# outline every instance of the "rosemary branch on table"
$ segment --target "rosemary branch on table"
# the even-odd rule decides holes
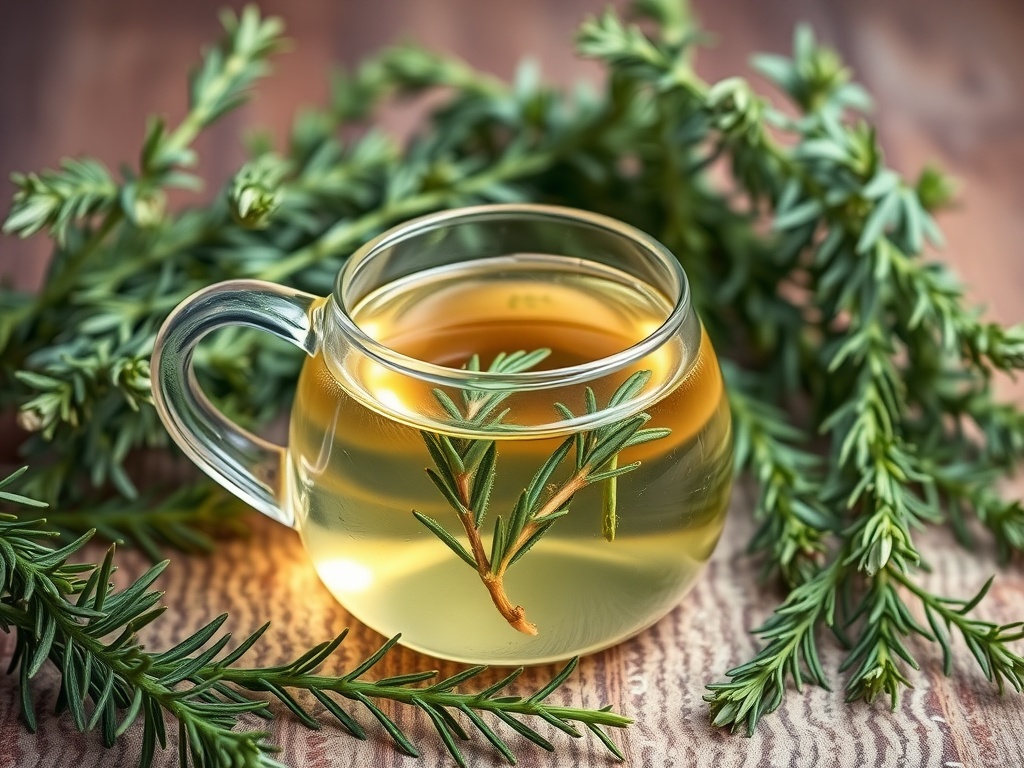
[[[986,527],[1007,559],[1024,549],[1024,506],[995,489],[1024,457],[1024,410],[995,396],[995,374],[1024,369],[1024,326],[989,323],[971,306],[950,268],[926,255],[942,239],[935,217],[953,196],[951,182],[930,166],[911,179],[888,166],[866,111],[871,101],[836,54],[800,27],[791,56],[758,56],[753,64],[789,101],[779,108],[741,76],[706,83],[693,68],[702,34],[684,1],[633,0],[628,19],[613,10],[582,23],[576,48],[605,67],[603,86],[566,91],[546,84],[529,65],[508,85],[453,58],[410,45],[388,48],[333,81],[329,105],[299,114],[284,148],[254,140],[251,159],[212,201],[173,212],[164,203],[167,188],[195,188],[193,141],[198,133],[240,102],[280,45],[280,24],[251,10],[225,17],[225,39],[207,54],[191,82],[189,112],[177,127],[153,120],[135,168],[117,175],[92,158],[67,159],[57,170],[15,176],[17,191],[3,230],[15,236],[46,235],[54,253],[39,295],[0,286],[0,408],[17,408],[27,437],[24,494],[53,503],[62,531],[87,530],[103,505],[136,504],[147,540],[127,529],[125,517],[104,516],[104,536],[180,547],[191,519],[144,504],[126,463],[138,449],[168,446],[150,401],[148,359],[157,327],[179,299],[217,279],[258,276],[324,294],[349,251],[392,224],[430,210],[482,202],[534,200],[603,212],[650,232],[677,255],[691,278],[693,304],[725,359],[737,436],[737,461],[759,487],[753,553],[789,592],[757,634],[766,645],[706,692],[714,723],[749,732],[796,687],[829,681],[818,659],[822,625],[849,640],[843,672],[849,699],[896,698],[917,667],[907,637],[933,642],[948,669],[954,630],[998,689],[1024,686],[1024,661],[1013,650],[1020,625],[997,626],[971,617],[985,590],[970,598],[933,594],[918,579],[928,555],[916,544],[919,529],[949,523],[964,542]],[[197,351],[196,368],[205,388],[234,417],[260,423],[287,406],[300,360],[249,331],[218,335]],[[56,562],[55,581],[19,580],[9,566],[0,605],[27,648],[44,642],[66,610],[30,585],[52,582],[65,597],[78,572]],[[400,146],[372,125],[378,104],[435,90],[444,95],[407,144]],[[236,715],[186,699],[167,710],[196,729],[192,744],[226,731]],[[89,640],[56,659],[71,689],[85,692],[81,664],[96,666],[99,646]],[[42,523],[4,522],[0,548],[7,563],[21,544]],[[118,610],[148,615],[144,588],[123,592]],[[260,736],[233,735],[239,755],[257,755]],[[13,666],[23,676],[35,656],[23,652]],[[15,622],[29,597],[33,623]],[[115,685],[109,696],[129,705],[128,690]],[[187,672],[189,662],[177,658],[168,674]],[[197,499],[220,493],[201,481]]]
[[[222,614],[167,651],[153,652],[143,646],[137,634],[162,616],[161,593],[150,589],[168,563],[158,563],[120,591],[109,582],[115,568],[113,545],[98,565],[68,562],[87,544],[89,534],[59,546],[53,543],[60,534],[47,528],[44,520],[24,521],[5,513],[0,517],[0,628],[17,633],[12,666],[20,676],[22,713],[31,731],[37,726],[31,681],[48,659],[63,675],[56,711],[67,710],[79,731],[98,729],[108,747],[137,721],[143,723],[139,765],[151,765],[157,746],[167,748],[165,714],[177,722],[180,764],[200,768],[227,766],[279,766],[266,732],[234,730],[241,715],[272,716],[266,699],[251,695],[269,692],[309,728],[320,729],[323,723],[294,694],[304,690],[350,735],[365,740],[367,732],[340,699],[368,711],[405,755],[418,756],[417,748],[397,723],[375,703],[384,700],[416,707],[427,715],[447,750],[461,767],[467,764],[457,742],[470,737],[456,716],[464,717],[510,764],[516,761],[508,742],[480,716],[485,715],[544,749],[553,750],[551,742],[522,718],[535,718],[574,738],[582,735],[577,725],[595,735],[617,758],[623,756],[602,727],[624,727],[630,720],[607,709],[594,710],[550,705],[544,701],[570,676],[576,665],[575,659],[545,685],[527,697],[506,695],[522,668],[473,693],[463,690],[485,667],[472,667],[440,681],[432,670],[373,680],[364,677],[400,639],[396,636],[344,675],[328,675],[316,672],[343,643],[347,631],[308,650],[294,661],[270,667],[246,667],[239,664],[269,628],[266,624],[228,652],[229,633],[218,634],[228,617]],[[42,503],[5,490],[24,472],[20,471],[0,481],[0,501],[37,508]]]

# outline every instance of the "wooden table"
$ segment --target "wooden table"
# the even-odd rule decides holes
[[[1024,697],[998,698],[960,645],[955,683],[943,678],[934,648],[911,646],[924,666],[894,714],[885,703],[844,705],[838,652],[824,637],[825,663],[839,690],[792,693],[750,740],[711,729],[701,697],[704,684],[750,656],[756,646],[747,631],[762,621],[780,595],[757,581],[756,565],[742,555],[750,533],[750,489],[738,486],[727,531],[705,577],[684,604],[652,629],[631,641],[582,661],[575,680],[561,692],[564,703],[611,705],[639,721],[618,739],[635,766],[1018,766],[1024,764]],[[877,121],[892,164],[909,173],[936,158],[959,179],[965,205],[942,219],[950,243],[946,254],[997,320],[1019,321],[1024,290],[1024,261],[1014,257],[1024,231],[1024,99],[1018,87],[1024,76],[1024,6],[1014,0],[912,2],[706,0],[697,4],[705,25],[720,36],[699,67],[709,79],[745,71],[747,55],[756,50],[785,51],[794,21],[804,18],[840,50],[877,99]],[[115,164],[140,144],[145,114],[164,111],[173,119],[184,113],[184,76],[200,45],[218,34],[212,4],[194,0],[159,3],[34,1],[0,8],[0,174],[54,165],[61,155],[89,153]],[[233,171],[243,158],[236,138],[248,125],[268,125],[281,135],[299,104],[323,101],[330,62],[351,62],[385,42],[406,36],[459,53],[474,64],[508,77],[523,53],[537,57],[548,74],[563,83],[594,75],[594,68],[571,57],[568,42],[577,20],[605,4],[597,0],[529,0],[500,4],[486,0],[391,0],[287,3],[267,0],[263,10],[284,15],[297,49],[279,60],[277,77],[261,86],[259,99],[203,138],[198,147],[207,177],[220,181]],[[352,622],[319,584],[295,536],[254,515],[251,538],[223,543],[215,558],[177,557],[162,581],[170,608],[159,635],[147,634],[151,647],[165,647],[223,610],[232,613],[231,629],[243,635],[269,618],[274,626],[252,662],[274,664],[350,625],[353,631],[333,668],[364,657],[382,638]],[[0,679],[0,766],[134,766],[140,733],[134,729],[114,750],[104,751],[96,735],[77,735],[68,718],[43,717],[35,737],[21,727],[16,680]],[[272,727],[284,761],[295,766],[450,766],[428,725],[413,713],[396,714],[425,753],[419,764],[396,753],[370,722],[371,740],[359,743],[332,727],[310,733],[285,714]],[[937,571],[926,583],[949,595],[972,593],[994,568],[986,550],[968,555],[939,530],[920,540]],[[613,763],[592,740],[569,745],[561,738],[559,758],[514,741],[524,766],[605,766]],[[0,241],[0,271],[26,287],[38,283],[47,250],[42,242],[15,243]],[[1013,566],[1002,573],[980,613],[998,622],[1024,618],[1024,574]],[[438,666],[429,658],[399,648],[384,665],[384,675]],[[38,679],[41,706],[53,706],[57,675],[45,670]],[[499,765],[497,758],[476,744],[466,750],[473,765]],[[135,575],[146,565],[136,552],[124,555],[124,571]],[[0,636],[0,658],[9,656],[14,642]],[[167,751],[157,764],[175,765],[175,752]],[[552,670],[540,668],[527,674],[534,682]]]

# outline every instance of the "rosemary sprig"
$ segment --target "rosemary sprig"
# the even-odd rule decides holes
[[[821,664],[815,635],[819,623],[834,626],[837,588],[846,569],[842,562],[834,560],[813,576],[795,587],[767,621],[753,632],[768,642],[750,661],[728,671],[729,681],[709,684],[704,698],[709,704],[713,724],[730,728],[734,732],[742,727],[751,735],[760,718],[781,706],[786,690],[788,677],[800,691],[805,681],[827,688],[827,677]]]
[[[269,628],[265,624],[228,653],[225,649],[232,636],[218,633],[228,618],[221,615],[167,651],[153,652],[143,646],[137,633],[161,617],[160,593],[150,589],[168,563],[157,563],[124,589],[115,589],[109,580],[115,570],[113,546],[99,564],[68,562],[86,546],[90,533],[58,548],[54,534],[40,522],[0,514],[0,628],[16,631],[17,641],[9,671],[19,675],[23,716],[31,731],[37,727],[31,680],[49,660],[63,677],[56,711],[67,710],[78,731],[99,729],[108,747],[141,720],[142,738],[139,765],[151,765],[157,747],[166,748],[166,717],[177,724],[180,765],[201,768],[236,766],[279,766],[266,731],[235,731],[240,716],[249,713],[272,718],[267,699],[251,695],[268,693],[282,703],[307,727],[318,729],[324,724],[294,694],[305,690],[353,737],[366,738],[366,730],[342,703],[347,700],[376,719],[401,752],[417,757],[415,744],[375,702],[388,700],[425,711],[445,747],[459,766],[467,765],[457,742],[469,737],[460,720],[479,732],[507,762],[515,764],[514,751],[494,727],[500,724],[548,751],[555,746],[523,718],[537,718],[571,737],[581,737],[582,727],[593,734],[617,757],[623,757],[603,728],[626,726],[630,720],[607,709],[594,710],[549,705],[545,700],[565,683],[577,665],[575,659],[537,691],[525,696],[506,694],[523,670],[515,670],[497,682],[471,693],[462,689],[486,669],[477,665],[440,681],[431,670],[376,680],[364,678],[398,641],[397,636],[343,675],[326,675],[316,671],[339,649],[347,633],[315,646],[290,663],[269,667],[245,667],[238,665]],[[19,477],[21,471],[0,481],[0,500],[35,507],[41,503],[3,489]],[[494,717],[494,726],[481,715]]]
[[[116,544],[138,547],[154,562],[161,560],[163,549],[169,547],[187,553],[210,553],[214,551],[216,538],[224,536],[244,536],[248,529],[243,520],[248,508],[233,497],[224,494],[209,481],[200,481],[159,497],[146,494],[135,501],[113,498],[71,511],[48,511],[40,515],[40,521],[70,540],[90,531]],[[22,514],[20,518],[27,521],[32,517]]]
[[[838,522],[819,496],[823,461],[819,456],[791,444],[805,438],[803,433],[788,423],[783,413],[748,391],[753,385],[750,375],[744,375],[735,366],[725,363],[723,369],[729,388],[735,438],[734,458],[736,470],[748,470],[758,483],[760,490],[753,515],[761,524],[750,544],[750,552],[763,554],[765,575],[777,571],[788,585],[797,586],[814,576],[827,552],[827,536],[836,529]]]
[[[640,467],[640,461],[620,466],[614,462],[621,450],[668,436],[669,428],[643,428],[650,418],[645,412],[567,437],[541,465],[505,517],[495,517],[490,548],[485,547],[482,532],[497,468],[498,450],[496,441],[463,439],[426,431],[420,431],[435,468],[425,471],[456,514],[467,539],[468,549],[438,521],[414,509],[413,515],[470,567],[474,568],[500,613],[516,631],[536,636],[538,627],[526,619],[526,610],[508,597],[504,583],[505,573],[541,539],[558,519],[568,514],[573,498],[582,488],[595,483],[616,484],[617,478]],[[463,389],[461,409],[443,390],[434,390],[435,399],[458,428],[499,429],[508,411],[494,412],[510,393]],[[513,373],[528,370],[548,356],[550,349],[497,354],[487,370],[496,373]],[[649,383],[650,371],[638,371],[626,379],[609,398],[608,408],[633,399]],[[605,492],[603,534],[610,540],[614,538],[615,507],[608,509],[608,498],[614,498],[615,490]],[[555,473],[571,455],[573,467],[566,479],[553,484]],[[599,409],[593,389],[585,388],[586,413],[595,414]],[[575,416],[564,404],[554,403],[555,409],[568,420]],[[475,354],[466,365],[467,370],[480,371],[480,360]]]

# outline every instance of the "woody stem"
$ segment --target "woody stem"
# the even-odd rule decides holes
[[[491,565],[484,549],[479,529],[475,523],[473,512],[470,508],[470,491],[471,479],[469,473],[460,473],[456,478],[459,498],[467,512],[460,514],[460,519],[468,537],[473,557],[476,563],[479,576],[491,597],[492,601],[499,612],[513,628],[530,636],[538,633],[536,626],[525,619],[525,609],[521,606],[513,604],[505,592],[503,582],[503,573],[497,574],[492,572]]]
[[[514,543],[509,547],[495,570],[495,575],[500,579],[508,568],[513,560],[522,548],[530,539],[543,522],[545,517],[563,508],[581,488],[585,487],[588,472],[588,468],[584,467],[563,484],[548,500],[543,506],[525,525]]]

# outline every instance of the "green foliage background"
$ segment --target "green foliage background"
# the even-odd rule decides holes
[[[917,580],[927,560],[914,541],[923,526],[950,524],[966,542],[976,519],[991,531],[1004,558],[1024,547],[1024,509],[995,490],[1024,453],[1024,412],[993,395],[993,372],[1024,368],[1024,327],[991,324],[965,303],[961,285],[944,265],[925,256],[942,238],[932,214],[950,200],[950,183],[932,168],[909,181],[888,166],[865,112],[870,100],[836,55],[800,28],[791,57],[757,56],[753,65],[789,96],[789,110],[780,110],[739,77],[706,84],[692,68],[700,33],[686,5],[670,0],[636,0],[631,9],[640,27],[611,12],[584,22],[577,37],[578,52],[605,65],[603,88],[565,92],[544,83],[530,66],[508,85],[443,55],[413,46],[390,48],[334,79],[330,104],[298,116],[284,148],[256,141],[251,158],[210,206],[168,211],[165,190],[197,187],[191,144],[201,130],[240,102],[280,45],[281,25],[251,10],[224,17],[225,37],[192,75],[189,115],[176,127],[153,119],[136,165],[118,175],[91,158],[67,159],[58,170],[15,176],[18,191],[3,230],[16,236],[46,234],[55,246],[45,286],[38,296],[0,288],[0,406],[19,409],[21,423],[33,431],[23,449],[32,466],[21,491],[53,505],[52,523],[72,534],[90,528],[156,552],[162,547],[209,548],[208,527],[238,511],[207,481],[168,496],[157,487],[137,490],[124,465],[133,450],[168,445],[150,401],[148,361],[156,329],[173,306],[198,288],[226,278],[262,278],[325,294],[348,253],[390,225],[431,210],[485,202],[539,200],[607,213],[655,235],[680,257],[694,288],[694,302],[726,363],[736,429],[737,461],[761,489],[754,512],[760,526],[750,549],[790,592],[759,633],[766,643],[757,657],[708,687],[713,722],[747,731],[782,702],[789,684],[827,684],[818,657],[818,627],[828,626],[847,643],[843,672],[848,699],[896,698],[917,664],[904,641],[913,634],[935,642],[949,665],[951,633],[959,634],[989,680],[1021,690],[1024,660],[1010,648],[1020,626],[996,626],[970,617],[979,599],[932,595]],[[230,414],[255,424],[287,406],[300,361],[247,330],[220,335],[199,350],[195,365]],[[0,618],[31,646],[53,621],[65,652],[51,657],[95,700],[104,695],[82,682],[91,647],[74,645],[62,602],[40,604],[30,623],[11,612],[26,593],[15,539],[38,529],[10,521],[0,532],[0,558],[6,566]],[[401,147],[371,125],[381,102],[438,89],[449,94]],[[33,577],[60,595],[102,602],[102,588],[75,585],[55,554],[53,567]],[[237,753],[241,765],[264,754],[261,737]],[[220,748],[196,734],[200,764]],[[37,665],[27,649],[14,663],[29,678]],[[709,170],[723,164],[731,171],[727,184],[715,182]],[[208,719],[229,729],[236,712],[221,712]],[[357,140],[340,141],[344,126],[361,127]],[[792,418],[787,409],[798,401],[807,417]]]

